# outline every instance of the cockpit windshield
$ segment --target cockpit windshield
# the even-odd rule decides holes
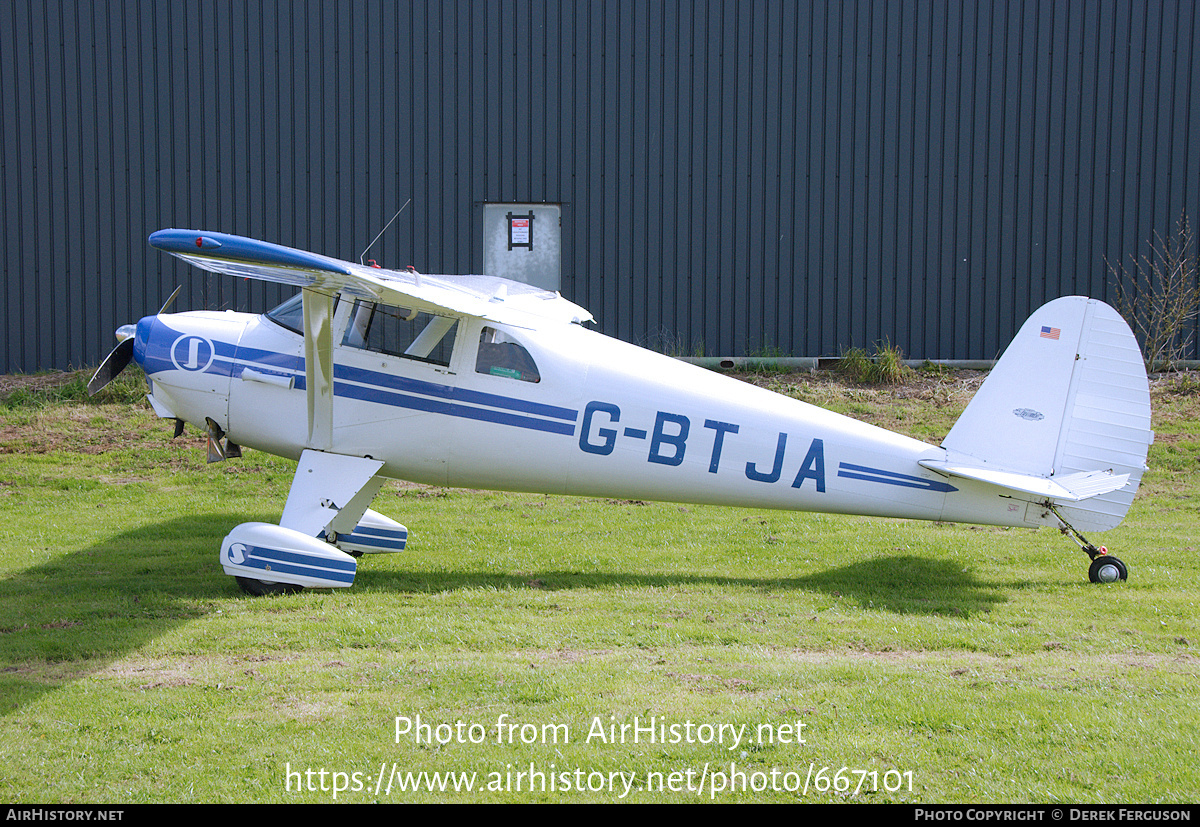
[[[303,303],[303,292],[293,296],[264,314],[270,320],[292,331],[303,335],[305,329]],[[341,294],[335,296],[331,313],[336,314]]]
[[[266,313],[265,316],[280,325],[297,333],[304,334],[303,293],[298,293]]]

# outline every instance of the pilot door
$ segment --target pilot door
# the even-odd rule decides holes
[[[449,447],[452,441],[461,319],[363,300],[353,300],[338,319],[343,324],[335,329],[334,376],[336,397],[333,416],[335,450],[341,453],[369,456],[385,461],[385,474],[432,485],[447,485]]]

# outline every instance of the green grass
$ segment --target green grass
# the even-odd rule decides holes
[[[215,561],[221,538],[240,521],[278,519],[295,465],[257,452],[211,467],[195,430],[172,442],[170,424],[129,403],[27,398],[0,411],[0,716],[0,797],[9,802],[315,802],[340,801],[540,801],[1191,802],[1197,800],[1197,551],[1200,394],[1164,379],[1156,393],[1151,469],[1126,523],[1098,538],[1130,564],[1131,580],[1104,587],[1086,582],[1086,557],[1055,532],[387,485],[373,507],[409,525],[411,544],[404,554],[363,559],[354,588],[259,599],[243,596]],[[848,388],[822,377],[750,376],[746,379],[928,439],[940,439],[976,384],[959,374],[885,390]],[[745,727],[741,743],[607,743],[595,729],[650,719],[678,727]],[[378,776],[393,769],[402,772],[476,772],[473,792],[375,792]],[[711,787],[731,766],[760,791]],[[531,765],[555,789],[511,791]],[[786,726],[805,740],[767,743],[757,736]],[[770,789],[772,771],[781,786],[809,782],[808,792]],[[396,736],[397,718],[429,729]],[[564,790],[579,779],[601,789]]]
[[[871,355],[863,348],[854,347],[842,350],[836,365],[836,372],[847,381],[861,385],[900,385],[913,374],[913,370],[905,364],[903,352],[896,346],[886,340],[876,344],[875,355]]]

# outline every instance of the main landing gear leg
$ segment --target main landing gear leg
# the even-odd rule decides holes
[[[1128,568],[1119,558],[1109,554],[1104,546],[1097,547],[1066,521],[1053,504],[1048,501],[1044,504],[1061,522],[1060,531],[1073,539],[1088,556],[1091,561],[1089,568],[1089,580],[1094,583],[1105,583],[1128,580]]]

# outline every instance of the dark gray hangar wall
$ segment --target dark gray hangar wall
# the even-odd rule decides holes
[[[14,0],[0,4],[0,242],[5,296],[0,370],[24,371],[96,364],[111,347],[114,327],[156,310],[179,282],[185,287],[174,308],[264,309],[282,297],[280,288],[201,274],[146,246],[148,233],[169,226],[243,234],[353,260],[407,198],[413,202],[370,253],[386,265],[437,273],[481,270],[484,202],[551,202],[563,204],[563,293],[595,312],[600,329],[631,341],[714,356],[774,351],[811,357],[888,339],[916,358],[994,358],[1029,312],[1047,298],[1076,293],[1112,297],[1106,263],[1142,253],[1155,233],[1169,234],[1183,213],[1200,225],[1200,10],[1195,2],[1022,2],[549,0],[433,2]]]

